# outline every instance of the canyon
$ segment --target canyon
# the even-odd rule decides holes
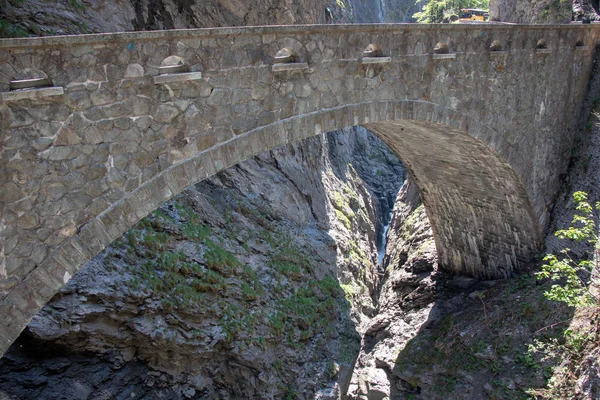
[[[296,126],[288,143],[231,163],[224,155],[221,171],[183,190],[131,227],[78,271],[39,312],[0,361],[0,399],[40,398],[57,399],[193,398],[206,399],[440,399],[519,398],[546,385],[551,368],[525,350],[535,339],[556,333],[555,325],[573,317],[573,311],[544,300],[541,294],[549,284],[537,282],[532,274],[537,262],[522,266],[493,281],[487,276],[457,276],[441,266],[431,222],[420,194],[424,182],[400,161],[393,150],[365,128],[356,126],[315,135]],[[380,22],[403,5],[306,2],[299,8],[289,3],[265,2],[255,7],[228,1],[203,2],[119,2],[120,12],[108,12],[101,2],[83,3],[79,12],[72,4],[50,10],[44,19],[36,12],[42,4],[31,1],[6,13],[20,22],[33,21],[22,28],[49,34],[283,23]],[[566,105],[546,101],[532,125],[561,126],[567,137],[553,154],[567,155],[598,135],[595,119],[591,133],[578,125],[598,97],[596,73],[591,73],[593,34],[586,50],[572,50],[579,37],[577,27],[562,36],[553,56],[535,53],[534,34],[518,53],[535,61],[528,77],[539,76],[538,89],[550,90],[542,57],[558,57],[567,47],[576,55],[586,54],[567,75],[582,78],[569,118],[556,122]],[[598,168],[594,151],[585,146],[570,167],[569,189]],[[542,226],[561,224],[571,218],[568,212],[549,215],[551,208],[568,208],[567,188],[545,197]],[[581,398],[593,398],[599,391],[593,356],[577,384]],[[60,138],[68,146],[91,127],[87,125],[64,131]],[[551,168],[539,167],[561,181],[566,174],[567,162]],[[389,78],[376,66],[372,77],[384,88]],[[438,63],[436,71],[447,79],[452,70]],[[552,237],[544,238],[548,249],[561,247]],[[70,95],[83,110],[85,96]],[[584,103],[589,75],[592,87]],[[370,118],[365,126],[379,130]],[[126,79],[117,86],[128,91]],[[405,19],[409,11],[396,14]]]

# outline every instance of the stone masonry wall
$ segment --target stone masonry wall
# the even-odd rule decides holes
[[[494,182],[494,165],[509,165],[513,171],[502,171],[502,180],[509,176],[513,181],[498,186],[496,193],[477,192],[478,203],[499,214],[496,226],[473,227],[470,208],[461,206],[473,192],[459,186],[445,208],[459,210],[449,218],[437,215],[436,243],[466,257],[449,257],[444,267],[451,272],[491,278],[506,275],[530,256],[548,222],[548,214],[570,154],[574,123],[587,86],[593,53],[600,31],[596,26],[511,26],[491,25],[413,25],[309,26],[207,29],[47,38],[0,40],[0,214],[0,311],[5,318],[0,323],[0,354],[17,336],[32,316],[83,264],[149,212],[195,182],[279,144],[349,126],[404,119],[449,127],[490,148],[484,155],[466,152],[475,164],[497,156],[484,175],[456,181],[463,185],[478,179]],[[52,80],[52,88],[9,92],[10,80],[47,76]],[[188,73],[157,76],[161,64],[168,56],[179,56],[188,66]],[[297,63],[273,68],[273,56],[284,46],[297,52]],[[441,168],[459,168],[447,162],[412,172],[426,181]],[[360,59],[369,42],[378,44],[388,58]],[[507,260],[502,270],[488,267],[486,249],[502,249],[491,259]],[[518,201],[514,203],[506,188],[523,188]],[[438,42],[448,45],[448,54],[432,54]],[[491,41],[498,41],[504,51],[489,52]],[[458,226],[465,232],[440,237]],[[397,149],[402,147],[402,133],[397,131]]]

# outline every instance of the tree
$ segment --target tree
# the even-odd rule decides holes
[[[549,278],[558,283],[553,284],[550,290],[545,292],[545,296],[549,299],[564,302],[571,306],[577,306],[585,304],[599,304],[599,300],[596,294],[592,293],[589,286],[594,281],[594,273],[598,271],[598,265],[600,253],[597,219],[596,213],[600,210],[600,203],[596,203],[593,207],[588,201],[586,192],[574,192],[573,197],[576,204],[576,212],[569,228],[555,232],[555,236],[580,242],[586,241],[593,246],[593,252],[589,254],[587,259],[576,260],[571,254],[570,248],[566,248],[560,251],[560,257],[554,254],[547,254],[543,260],[547,262],[537,274],[538,278],[544,279]]]
[[[460,10],[464,8],[468,8],[489,9],[489,0],[430,0],[423,7],[423,11],[414,14],[413,18],[414,18],[420,23],[440,23],[447,19],[452,15],[458,15]],[[428,0],[418,0],[418,2],[422,3]]]

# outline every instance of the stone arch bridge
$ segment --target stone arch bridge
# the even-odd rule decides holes
[[[537,253],[553,202],[569,160],[576,123],[587,86],[600,27],[579,25],[554,26],[474,25],[393,25],[333,25],[203,29],[0,40],[0,356],[9,347],[33,316],[81,266],[147,214],[190,185],[254,155],[289,142],[340,128],[361,124],[376,133],[401,157],[417,184],[433,229],[442,269],[481,278],[505,277]],[[281,65],[274,56],[285,46],[296,56]],[[368,44],[377,44],[380,52],[363,53]]]

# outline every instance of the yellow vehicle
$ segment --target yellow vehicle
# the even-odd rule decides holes
[[[476,21],[487,21],[489,18],[489,11],[480,9],[461,9],[459,15],[459,22]]]

